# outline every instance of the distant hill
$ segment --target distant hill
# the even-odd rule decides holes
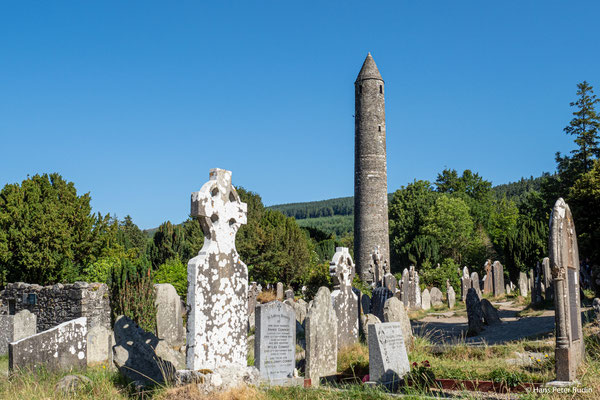
[[[350,196],[325,200],[275,205],[266,208],[277,210],[290,217],[295,217],[300,226],[317,228],[328,233],[335,233],[338,237],[346,233],[351,233],[353,230],[354,196]],[[495,198],[499,199],[506,195],[506,197],[513,200],[518,203],[522,201],[528,192],[535,190],[539,190],[542,180],[550,174],[545,173],[538,177],[521,178],[519,181],[498,185],[492,188]],[[392,201],[393,193],[388,193],[388,201]]]

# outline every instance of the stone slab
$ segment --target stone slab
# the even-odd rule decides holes
[[[369,339],[368,343],[369,349],[369,372],[370,380],[387,385],[399,382],[406,374],[410,372],[410,365],[403,336],[401,324],[397,322],[387,322],[389,323],[374,324],[369,326]]]
[[[56,371],[69,370],[75,368],[85,369],[87,365],[87,317],[81,317],[76,319],[62,323],[55,327],[9,344],[9,370],[26,369],[33,369],[43,365],[47,370]]]
[[[278,380],[293,378],[295,362],[296,328],[296,315],[293,308],[287,304],[277,301],[273,301],[256,307],[256,325],[254,349],[255,359],[255,365],[258,369],[262,380],[272,383]]]

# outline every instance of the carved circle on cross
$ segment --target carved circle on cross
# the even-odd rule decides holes
[[[355,272],[355,267],[352,259],[349,253],[348,248],[344,247],[338,247],[334,255],[330,264],[330,273],[334,281],[334,285],[340,287],[344,286],[350,287],[354,278]]]

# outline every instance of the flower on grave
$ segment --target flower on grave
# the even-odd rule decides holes
[[[418,368],[418,366],[417,362],[413,362],[412,365],[412,366],[416,368],[417,366]]]
[[[370,377],[368,374],[364,376],[362,380],[362,383],[368,382],[370,378]]]
[[[541,359],[537,359],[538,362],[541,362]]]
[[[545,354],[545,358],[548,358],[549,357],[548,354]]]

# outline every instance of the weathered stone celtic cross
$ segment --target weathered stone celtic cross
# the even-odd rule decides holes
[[[187,300],[189,309],[187,325],[187,368],[195,370],[204,368],[208,369],[226,365],[247,366],[247,345],[246,340],[248,273],[247,267],[240,259],[235,247],[235,236],[240,226],[246,223],[247,205],[241,201],[231,182],[231,172],[220,169],[211,169],[209,181],[203,185],[200,191],[191,194],[191,216],[198,218],[204,233],[204,244],[198,255],[188,262],[188,293]]]
[[[575,380],[577,368],[583,359],[584,351],[580,305],[579,286],[579,260],[577,240],[573,218],[569,207],[561,197],[555,204],[550,219],[550,233],[549,242],[550,264],[553,279],[554,291],[556,341],[555,358],[556,380],[561,381],[571,381]]]

